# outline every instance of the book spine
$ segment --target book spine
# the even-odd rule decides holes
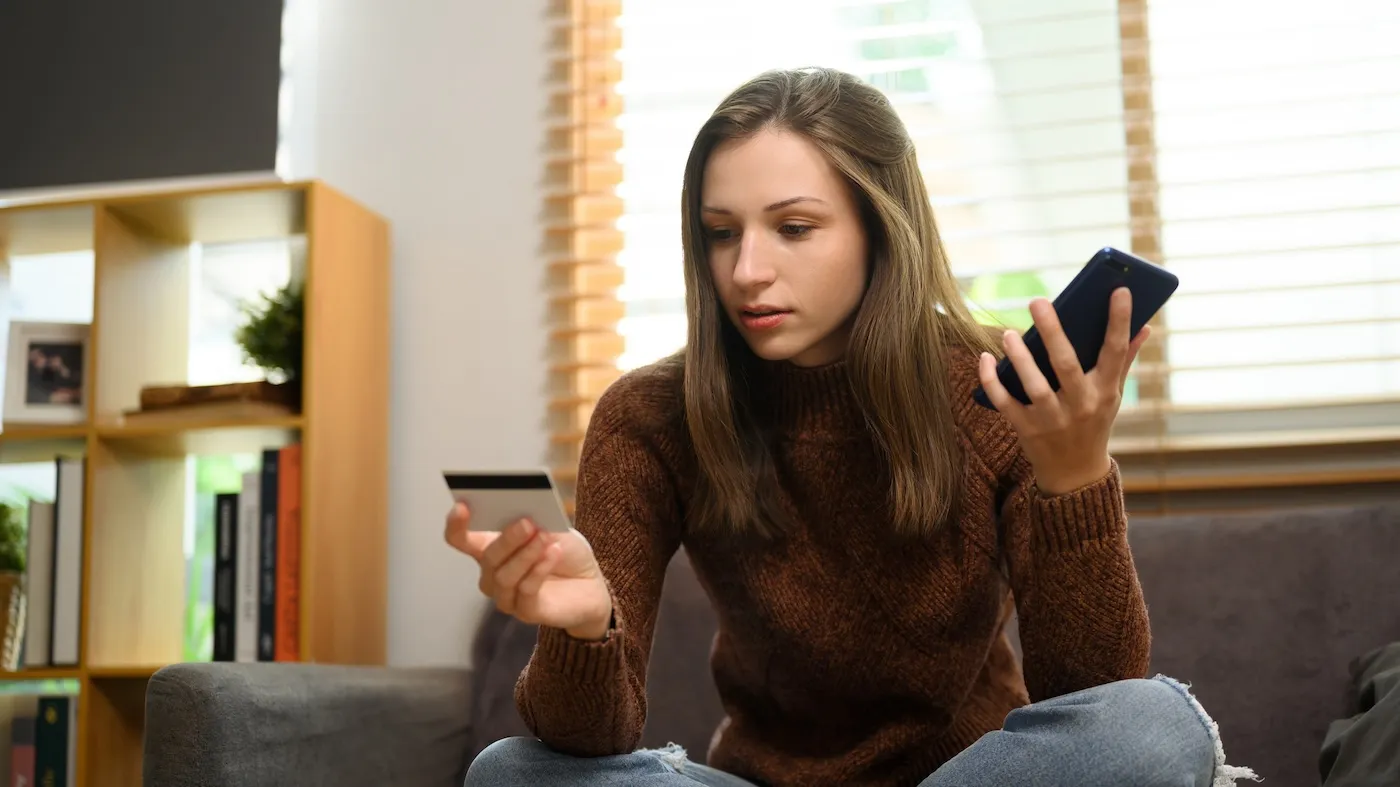
[[[279,449],[268,449],[262,453],[262,471],[260,483],[259,540],[259,585],[258,640],[257,656],[259,661],[275,661],[278,531]]]
[[[213,652],[212,657],[214,661],[233,661],[235,657],[235,575],[237,548],[239,500],[239,493],[217,493],[215,497],[215,541],[213,611]]]
[[[11,758],[10,781],[11,787],[32,787],[35,783],[35,740],[37,719],[32,716],[17,716],[11,722]]]
[[[61,457],[57,462],[54,550],[52,569],[53,586],[50,661],[54,666],[76,666],[80,660],[83,530],[85,473],[86,467],[85,458]]]
[[[259,552],[260,472],[255,470],[243,474],[239,505],[237,547],[235,623],[235,660],[242,662],[258,661],[259,567]]]
[[[277,661],[300,661],[299,630],[300,626],[299,601],[300,569],[301,464],[302,450],[301,444],[291,444],[281,449],[279,460],[278,520],[277,591],[276,604],[277,620],[275,657]]]
[[[24,665],[30,667],[51,667],[50,650],[53,615],[53,571],[56,521],[54,504],[46,501],[31,500],[28,509],[28,526],[25,635],[23,646]]]
[[[71,697],[47,696],[39,699],[35,736],[35,770],[36,784],[63,787],[68,784],[69,747],[72,743],[69,734],[70,729]]]

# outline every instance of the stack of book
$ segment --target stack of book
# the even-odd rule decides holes
[[[8,784],[14,787],[67,787],[75,783],[77,697],[64,695],[32,695],[18,694],[1,697],[9,707],[0,712],[0,723],[9,724],[9,751]]]
[[[299,661],[299,625],[301,474],[302,444],[294,443],[262,451],[261,468],[244,474],[240,491],[215,494],[215,520],[213,661]]]
[[[85,459],[81,457],[57,457],[56,463],[56,493],[54,501],[30,500],[28,507],[28,524],[23,637],[20,662],[26,668],[75,667],[79,665],[80,611],[83,578],[82,561],[84,514]]]

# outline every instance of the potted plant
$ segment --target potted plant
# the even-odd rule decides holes
[[[304,349],[304,283],[294,279],[271,295],[264,293],[256,302],[243,305],[244,321],[236,331],[235,338],[242,351],[244,360],[266,371],[270,382],[298,386],[302,378]]]
[[[10,671],[18,670],[21,647],[23,641],[25,601],[24,585],[27,551],[27,525],[22,507],[9,503],[0,503],[0,637],[0,668]]]

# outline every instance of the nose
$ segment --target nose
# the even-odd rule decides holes
[[[745,290],[772,284],[776,277],[776,268],[772,263],[771,256],[764,247],[764,238],[761,232],[746,232],[741,239],[736,263],[733,273],[734,283]]]

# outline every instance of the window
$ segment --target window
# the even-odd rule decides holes
[[[1175,0],[1152,5],[1150,23],[1158,172],[1161,183],[1162,242],[1166,261],[1183,279],[1168,313],[1171,402],[1189,406],[1348,402],[1396,398],[1400,393],[1400,48],[1400,7],[1385,0],[1359,0],[1333,5],[1260,1],[1208,4],[1199,0]]]

